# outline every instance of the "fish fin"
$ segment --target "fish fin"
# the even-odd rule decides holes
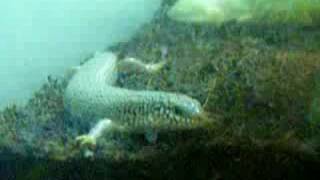
[[[98,138],[102,136],[104,132],[109,130],[114,126],[111,120],[109,119],[103,119],[99,121],[98,122],[93,128],[92,127],[88,134],[81,135],[77,137],[76,138],[76,143],[79,148],[80,146],[80,149],[84,149],[85,151],[85,157],[93,156],[93,151],[96,147],[96,143]]]

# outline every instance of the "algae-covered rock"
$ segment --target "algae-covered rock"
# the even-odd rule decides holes
[[[168,16],[172,19],[179,21],[187,22],[204,23],[211,23],[220,24],[227,21],[234,19],[240,20],[247,18],[248,12],[249,12],[247,4],[242,1],[236,0],[179,0],[168,12]]]
[[[306,25],[311,25],[318,24],[320,19],[320,0],[244,0],[178,0],[168,13],[168,16],[172,19],[185,22],[204,23],[209,23],[220,24],[231,20],[235,20],[239,22],[248,21],[271,24],[276,23],[282,23]]]
[[[311,104],[310,106],[310,110],[309,119],[313,125],[318,126],[320,125],[320,85],[319,83],[320,79],[319,72],[317,72],[314,79],[315,83],[315,87],[313,89],[313,94]]]
[[[248,2],[252,16],[252,20],[258,23],[285,23],[289,24],[310,25],[318,25],[320,21],[320,1],[318,0],[268,0],[248,0]]]

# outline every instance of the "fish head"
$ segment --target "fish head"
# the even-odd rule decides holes
[[[199,101],[188,96],[184,95],[177,95],[177,97],[174,103],[173,110],[174,114],[178,116],[186,118],[191,118],[200,115],[203,111],[202,107]]]

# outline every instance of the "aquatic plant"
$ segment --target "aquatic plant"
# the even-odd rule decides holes
[[[263,0],[247,0],[250,7],[252,16],[252,20],[261,23],[285,23],[289,24],[312,25],[318,25],[320,18],[320,0],[307,0],[303,1],[299,0],[273,0],[269,1]]]
[[[18,116],[18,112],[17,107],[16,105],[12,105],[7,107],[2,111],[0,113],[0,118],[1,124],[0,128],[1,136],[0,147],[4,149],[7,148],[9,148],[13,146],[17,143],[17,139],[16,126],[18,122],[17,122],[19,117]]]
[[[64,111],[63,106],[63,100],[62,95],[64,91],[64,86],[62,80],[48,76],[47,81],[39,90],[35,92],[33,96],[28,102],[26,106],[28,107],[33,114],[33,116],[37,117],[37,122],[40,123],[47,123],[48,121],[59,120],[63,119],[63,115],[62,117]]]

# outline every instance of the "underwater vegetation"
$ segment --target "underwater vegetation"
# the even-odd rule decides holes
[[[252,19],[256,19],[256,22],[264,21],[266,23],[286,23],[290,24],[311,25],[319,25],[320,15],[320,0],[308,0],[304,1],[296,0],[280,0],[278,1],[274,0],[270,1],[262,0],[248,0],[248,4],[252,10]]]
[[[172,19],[183,22],[204,23],[220,24],[231,20],[235,20],[239,22],[253,22],[261,24],[263,23],[267,24],[284,23],[288,24],[311,25],[317,24],[319,22],[320,14],[320,0],[303,0],[305,1],[297,0],[178,0],[168,12],[168,16]]]
[[[146,140],[143,133],[131,131],[117,131],[104,135],[97,143],[94,156],[90,158],[83,157],[83,151],[75,142],[76,137],[89,131],[88,120],[71,116],[64,106],[63,98],[68,82],[67,78],[50,77],[40,90],[36,92],[25,108],[13,105],[0,112],[1,132],[2,137],[0,146],[3,153],[13,154],[19,157],[34,157],[33,161],[21,158],[20,166],[16,166],[15,162],[5,162],[16,168],[16,179],[24,177],[31,179],[61,178],[78,179],[102,178],[125,179],[276,179],[312,179],[312,175],[317,175],[320,166],[319,157],[320,131],[318,101],[319,103],[320,32],[317,26],[308,27],[291,24],[266,24],[238,23],[233,21],[222,23],[219,27],[208,24],[193,24],[176,22],[167,16],[167,12],[176,1],[164,1],[152,22],[144,26],[130,41],[112,46],[107,50],[117,53],[119,57],[133,57],[148,63],[156,63],[164,60],[168,64],[159,72],[151,75],[131,73],[121,73],[116,83],[118,87],[136,90],[152,90],[182,93],[200,101],[206,113],[199,120],[202,124],[190,129],[170,129],[160,131],[156,142],[152,144]]]
[[[217,0],[178,0],[174,5],[168,12],[168,16],[172,19],[179,21],[185,22],[202,23],[209,23],[220,24],[227,21],[234,19],[240,20],[247,17],[249,11],[248,6],[245,1],[237,0],[225,0],[221,1]]]

